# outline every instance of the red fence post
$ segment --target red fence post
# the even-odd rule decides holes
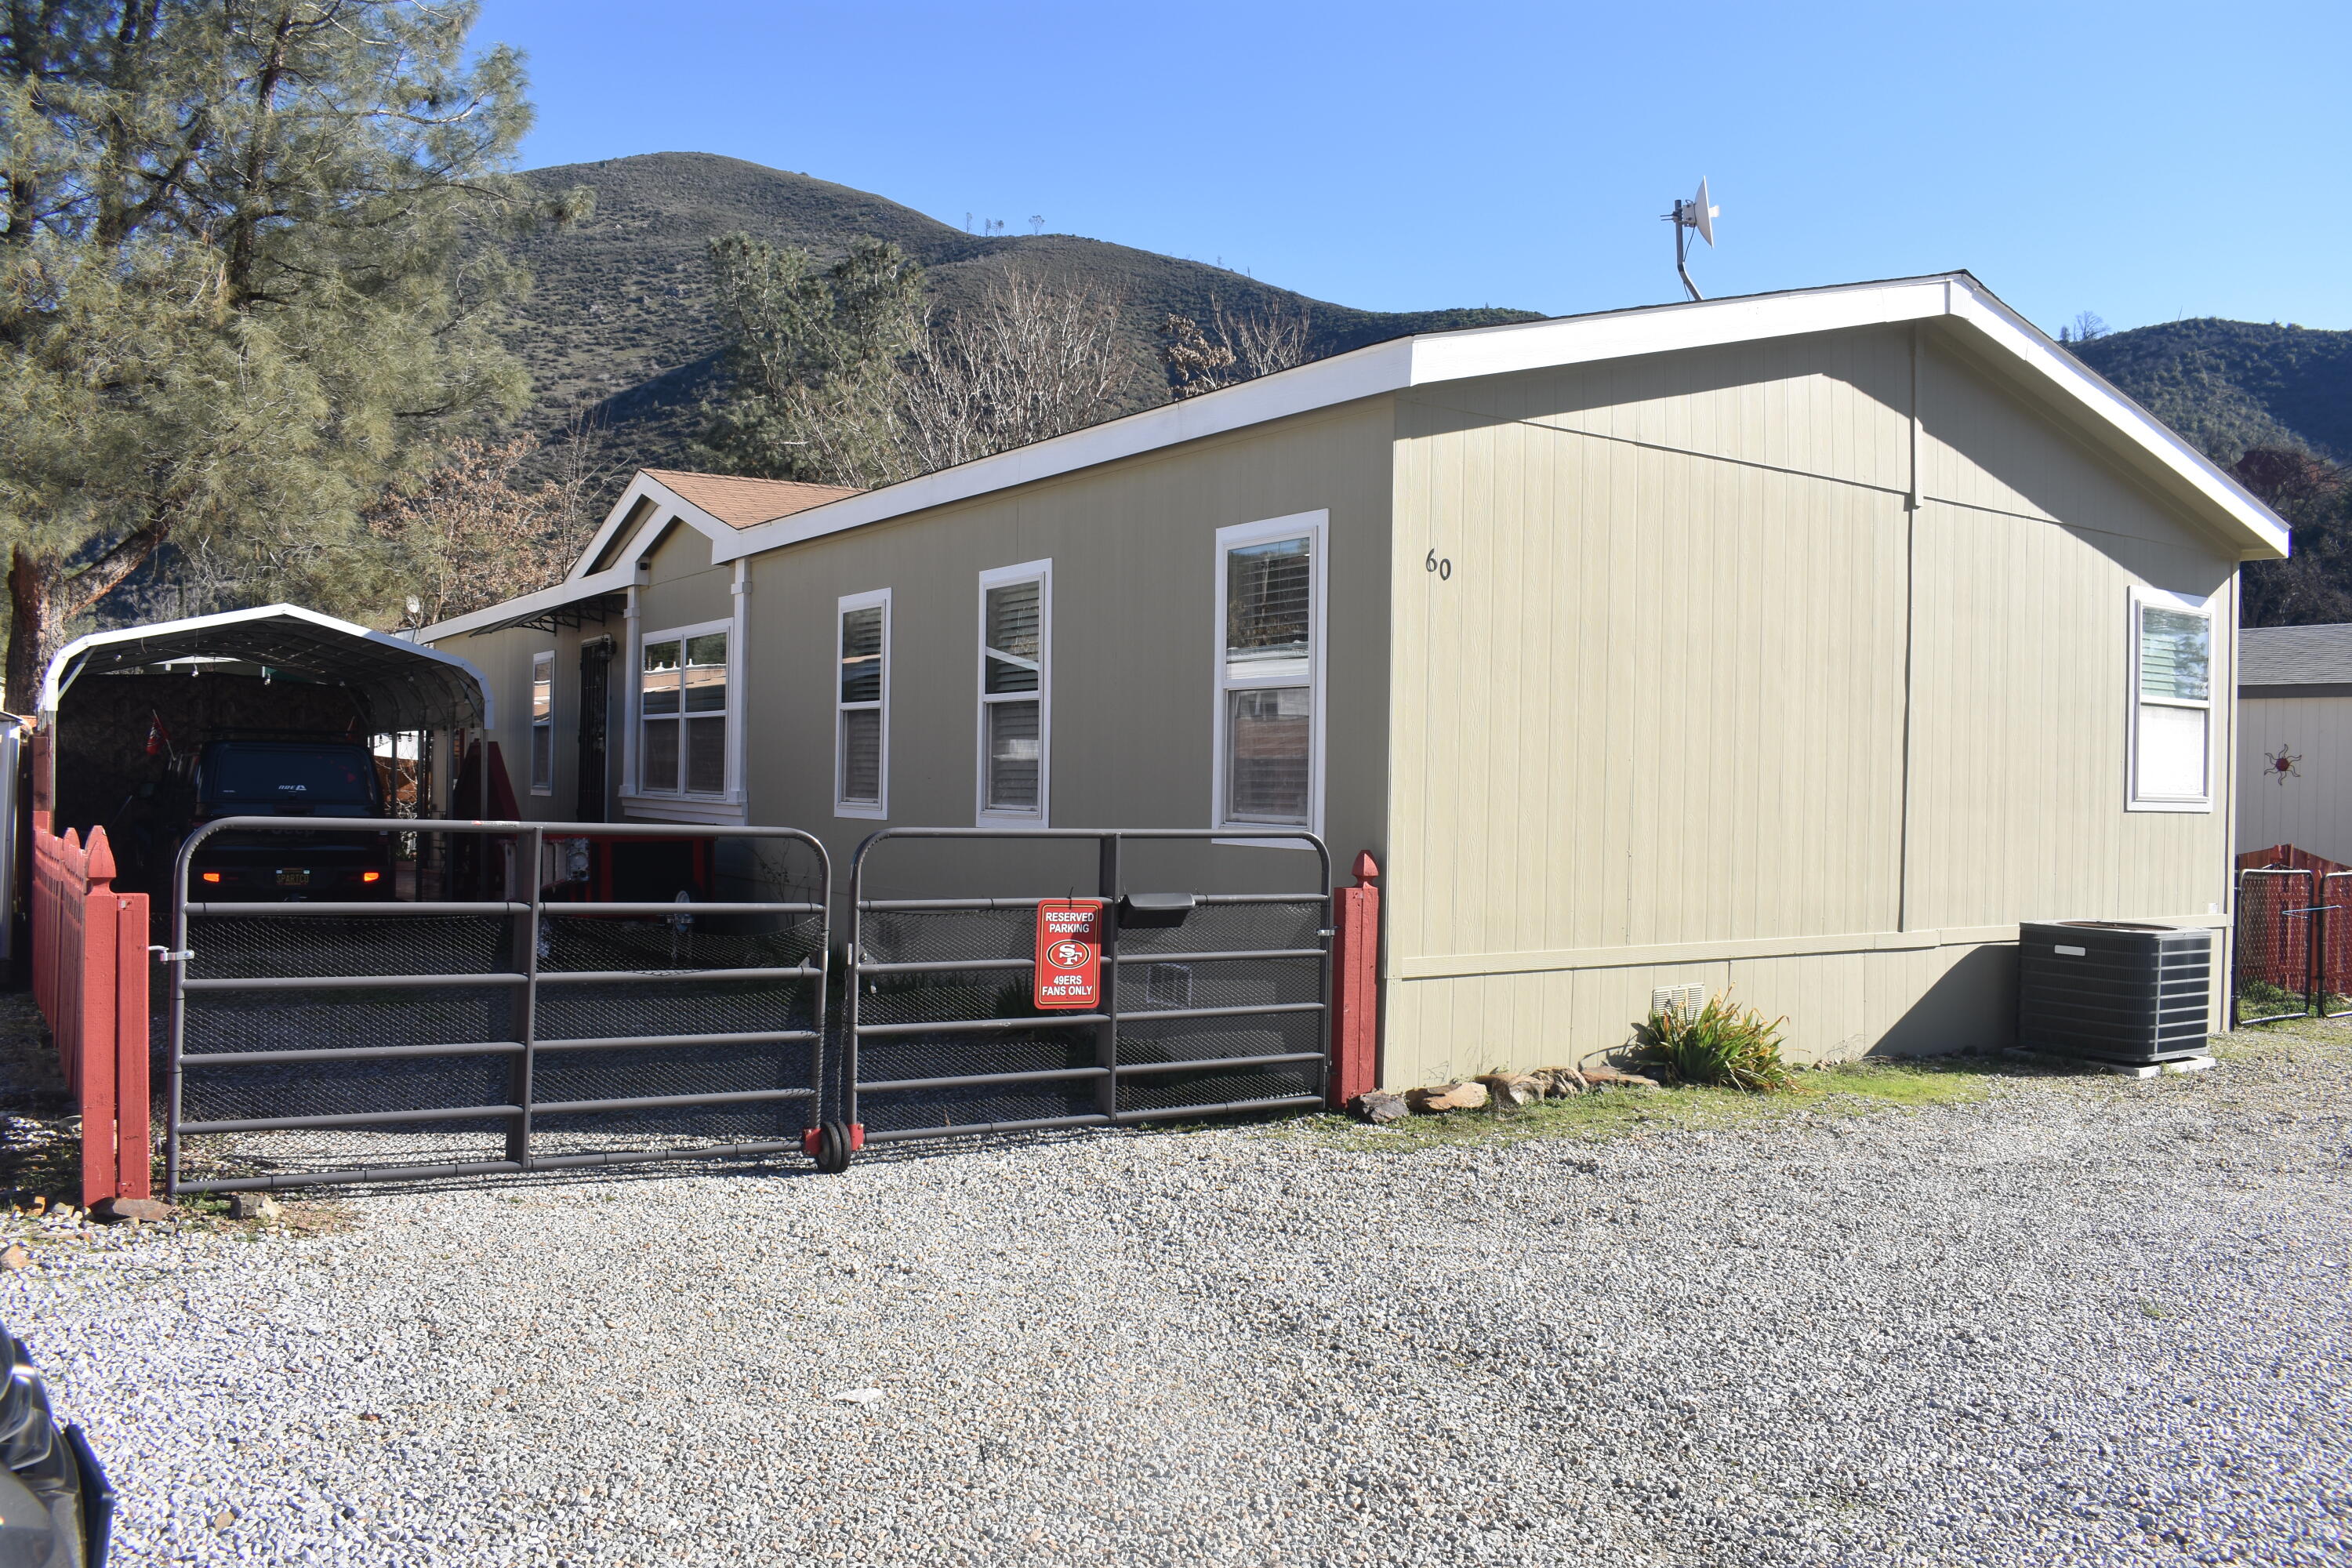
[[[144,1199],[152,1196],[152,1150],[151,1141],[149,895],[115,895],[116,1031],[113,1042],[116,1094],[114,1196]]]
[[[1327,1095],[1331,1105],[1338,1108],[1376,1087],[1378,1068],[1378,971],[1380,889],[1374,884],[1381,871],[1370,853],[1360,853],[1352,867],[1357,885],[1333,891],[1334,914],[1331,1069]]]
[[[118,1087],[117,1083],[119,984],[117,971],[121,899],[110,889],[116,869],[101,827],[91,829],[86,858],[86,885],[79,901],[78,986],[79,998],[75,1043],[82,1134],[82,1207],[116,1195]]]

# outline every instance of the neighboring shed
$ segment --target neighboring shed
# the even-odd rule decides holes
[[[2288,845],[2334,861],[2352,862],[2352,624],[2250,628],[2240,633],[2238,771],[2241,784],[2236,844],[2241,854],[2269,846]]]
[[[2284,526],[2227,476],[1961,273],[1402,338],[882,489],[818,500],[679,473],[637,475],[564,584],[420,633],[483,664],[505,697],[507,752],[534,757],[525,813],[561,820],[593,768],[598,803],[635,820],[794,825],[822,835],[837,866],[879,825],[1313,828],[1342,865],[1367,849],[1386,868],[1382,1079],[1397,1086],[1612,1049],[1661,989],[1698,984],[1785,1015],[1801,1058],[1993,1047],[2009,1035],[2019,921],[2092,917],[2228,927],[2231,663],[2237,563],[2285,552]],[[1278,850],[1203,848],[1202,881],[1276,880]]]

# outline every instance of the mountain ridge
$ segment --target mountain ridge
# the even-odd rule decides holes
[[[860,234],[890,241],[924,266],[936,300],[950,310],[979,298],[992,280],[1017,266],[1091,287],[1119,301],[1122,332],[1140,367],[1150,364],[1158,322],[1170,312],[1204,319],[1219,307],[1234,315],[1305,313],[1315,358],[1412,332],[1541,319],[1539,312],[1487,308],[1376,312],[1315,299],[1231,269],[1073,235],[975,236],[870,192],[713,153],[660,153],[526,171],[522,177],[546,195],[583,184],[596,195],[596,213],[583,224],[538,231],[517,245],[535,284],[520,307],[508,342],[533,374],[534,398],[524,425],[547,433],[583,410],[603,425],[614,458],[635,465],[675,463],[699,424],[701,401],[719,389],[723,342],[712,307],[706,249],[709,239],[735,230],[835,258]]]

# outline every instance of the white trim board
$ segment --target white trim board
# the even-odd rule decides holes
[[[714,565],[917,511],[1061,476],[1110,461],[1388,393],[1526,371],[1903,322],[1946,321],[1994,362],[2078,413],[2084,425],[2159,489],[2204,517],[2236,544],[2242,560],[2277,558],[2287,553],[2286,525],[2227,474],[1963,272],[1658,306],[1395,339],[737,530],[722,523],[640,471],[578,559],[565,584],[429,627],[419,637],[430,641],[589,595],[605,580],[619,587],[661,530],[663,509],[710,538]],[[660,503],[621,560],[604,572],[583,576],[640,498]]]
[[[645,583],[646,570],[633,558],[592,576],[570,579],[562,584],[426,626],[416,634],[419,644],[431,644],[465,635],[497,623],[565,605],[612,592],[623,591]]]
[[[1053,562],[1049,558],[980,572],[976,584],[974,826],[1045,827],[1050,821],[1053,652]],[[988,595],[992,588],[1033,581],[1039,584],[1037,683],[1033,696],[1038,710],[1037,806],[1030,812],[990,807],[987,802],[991,761],[988,727],[991,700],[986,687],[988,661]],[[1023,701],[1019,695],[1006,695],[998,701]]]
[[[1292,825],[1318,837],[1323,833],[1326,777],[1328,599],[1329,531],[1328,509],[1220,528],[1214,537],[1212,639],[1210,827],[1244,832],[1276,830]],[[1277,685],[1274,680],[1245,681],[1237,687],[1230,679],[1227,661],[1228,553],[1235,549],[1299,538],[1307,540],[1309,550],[1309,639],[1305,684],[1309,693],[1309,769],[1307,821],[1297,825],[1233,818],[1228,815],[1226,698],[1233,690]],[[1239,839],[1216,841],[1248,847],[1306,847],[1279,841]],[[1286,679],[1278,684],[1294,689],[1298,682]]]
[[[816,507],[732,533],[714,544],[715,563],[1185,442],[1389,392],[1538,369],[1906,321],[1948,318],[2020,372],[2075,406],[2096,426],[2227,525],[2248,559],[2284,555],[2287,533],[2283,521],[2210,461],[2030,324],[1965,272],[1649,308],[1396,339]]]
[[[1384,978],[1402,981],[1475,977],[1502,974],[1658,966],[1730,961],[1822,956],[1874,952],[1901,952],[2015,942],[2019,937],[2018,923],[1978,927],[1832,934],[1614,947],[1391,957],[1387,963]],[[2227,930],[2231,922],[2226,914],[2162,916],[2152,922],[2178,928]]]
[[[831,771],[835,817],[883,821],[888,818],[893,616],[891,587],[838,596],[834,620],[834,659],[828,673],[827,700],[835,714]],[[850,710],[842,698],[843,621],[849,612],[876,607],[881,611],[878,693],[872,709],[877,715],[877,799],[871,803],[846,801],[843,795],[845,754],[844,714]]]

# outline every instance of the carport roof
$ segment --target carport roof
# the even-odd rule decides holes
[[[283,604],[92,634],[70,643],[48,663],[37,707],[44,718],[53,717],[65,690],[84,675],[146,669],[182,661],[232,662],[257,667],[273,677],[350,688],[363,695],[373,721],[385,731],[492,726],[494,700],[478,668],[464,658],[290,605]]]

